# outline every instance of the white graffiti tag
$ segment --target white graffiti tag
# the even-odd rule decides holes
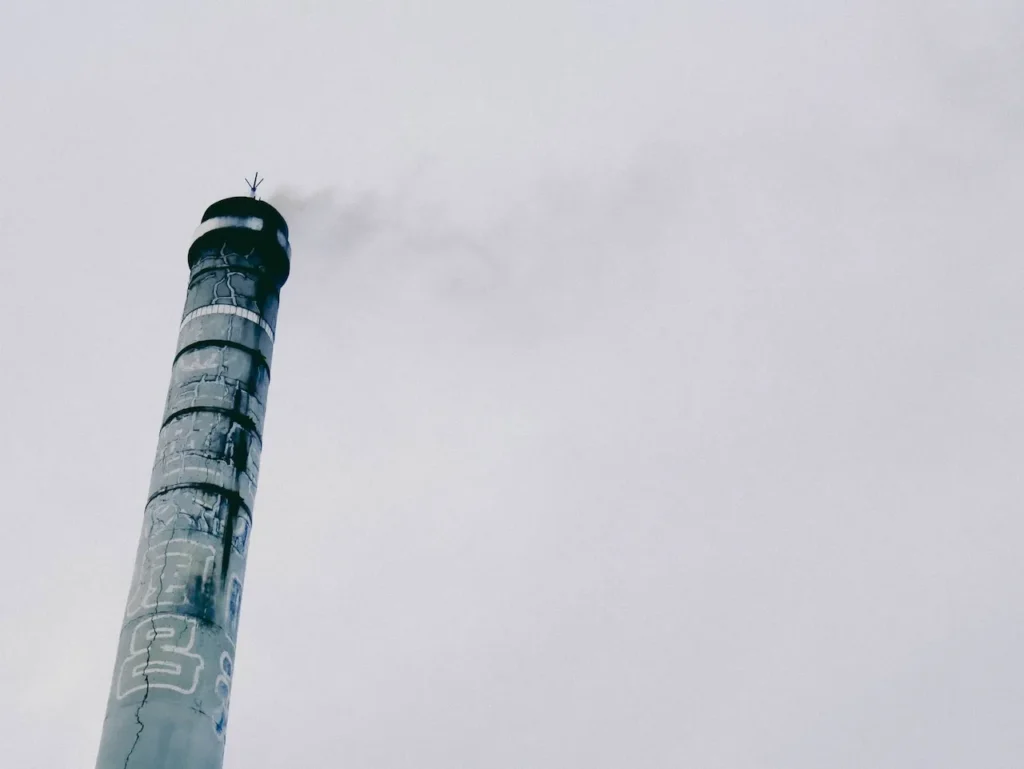
[[[200,674],[204,667],[204,661],[201,655],[192,652],[196,639],[197,623],[196,619],[174,614],[164,614],[145,618],[136,625],[132,633],[128,656],[120,665],[117,682],[117,700],[121,699],[136,691],[154,688],[169,689],[184,694],[193,694],[198,686]]]
[[[145,610],[154,610],[179,606],[187,602],[190,585],[194,590],[202,588],[212,576],[216,551],[212,546],[198,543],[187,539],[173,539],[151,547],[143,554],[126,608],[126,616],[131,617]]]

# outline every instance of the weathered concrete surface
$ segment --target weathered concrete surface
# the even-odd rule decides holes
[[[287,278],[290,258],[285,221],[268,203],[237,197],[211,205],[189,253],[190,280],[130,591],[122,624],[118,651],[96,769],[218,769],[222,766],[246,562],[257,482],[280,288]]]

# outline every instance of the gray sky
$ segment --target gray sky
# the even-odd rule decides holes
[[[0,563],[0,740],[10,767],[90,767],[94,761],[184,294],[189,236],[208,202],[245,191],[242,178],[258,168],[292,228],[294,272],[284,288],[225,767],[335,766],[368,769],[696,767],[730,769],[1017,767],[1024,752],[1024,575],[1020,566],[1024,261],[1020,258],[1024,160],[1024,7],[1018,2],[608,2],[177,2],[170,8],[100,1],[17,3],[0,13],[0,280],[0,394],[7,407],[0,453],[6,557]]]

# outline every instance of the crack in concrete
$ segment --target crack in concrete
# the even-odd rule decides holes
[[[143,678],[145,687],[143,695],[135,714],[135,720],[139,727],[131,748],[126,756],[123,769],[128,769],[130,760],[139,743],[145,727],[141,717],[142,710],[148,700],[150,689],[148,670],[151,659],[152,646],[158,635],[155,619],[159,610],[159,604],[167,562],[168,554],[172,537],[169,537],[166,543],[160,572],[154,612],[150,619],[152,630],[152,637],[148,639],[146,650],[146,658],[143,670]],[[154,523],[151,519],[150,526],[150,531],[147,537],[147,545],[151,540],[153,535]]]
[[[224,277],[215,284],[213,288],[213,298],[215,303],[222,299],[229,299],[231,306],[239,307],[239,301],[236,289],[231,282],[231,278],[235,276],[244,277],[242,273],[227,269]],[[229,295],[223,298],[219,293],[218,289],[222,284],[226,286]]]
[[[232,249],[229,253],[224,253],[229,247],[228,242],[223,242],[220,250],[219,255],[223,261],[223,266],[230,267],[231,265],[228,259],[232,257],[240,257],[244,259],[248,259],[252,257],[255,252],[255,247],[251,248],[247,254],[243,255]]]

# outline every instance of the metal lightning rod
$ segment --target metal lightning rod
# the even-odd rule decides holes
[[[262,184],[265,179],[259,179],[258,172],[255,173],[252,181],[245,179],[246,183],[249,187],[250,191],[250,197],[256,200],[258,187]]]

